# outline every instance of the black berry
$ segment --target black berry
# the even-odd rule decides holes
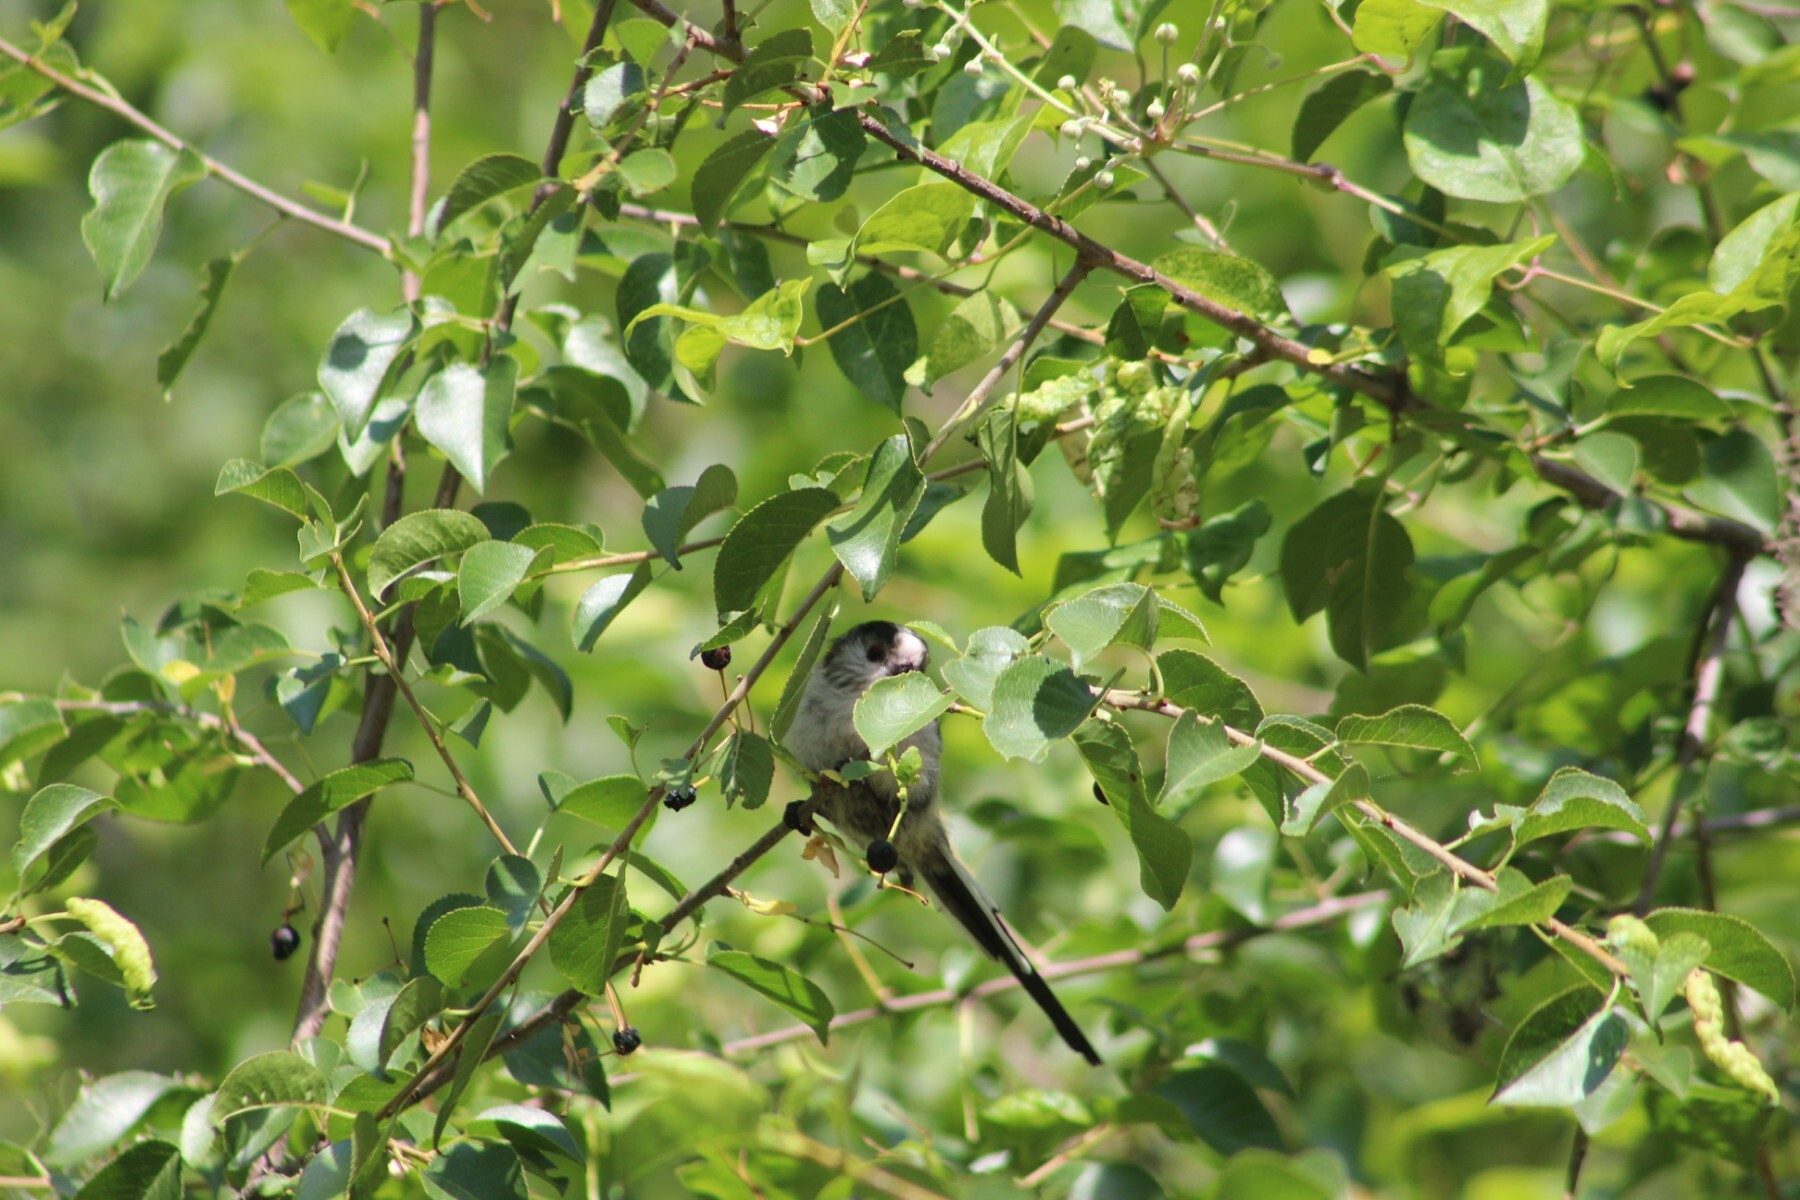
[[[788,828],[803,834],[811,834],[814,830],[810,814],[806,809],[807,801],[796,800],[789,803],[784,810],[783,819]]]
[[[271,954],[278,961],[285,960],[298,949],[301,939],[299,933],[289,924],[284,924],[273,931],[270,937]]]
[[[1100,803],[1104,805],[1111,805],[1103,789],[1099,783],[1095,782],[1093,786],[1093,794],[1095,799]]]
[[[897,850],[892,843],[884,839],[870,842],[867,852],[867,862],[871,870],[884,875],[898,864],[899,858]]]
[[[640,1034],[633,1026],[622,1026],[612,1034],[612,1041],[616,1051],[621,1056],[627,1056],[634,1052],[641,1047],[642,1041]]]
[[[722,671],[728,667],[732,659],[732,651],[727,645],[702,651],[700,655],[701,662],[709,669],[716,671]]]
[[[682,785],[669,790],[664,801],[664,806],[671,811],[680,811],[694,803],[697,797],[696,789],[689,785]]]

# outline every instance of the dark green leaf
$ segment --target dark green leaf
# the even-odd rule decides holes
[[[178,1147],[166,1141],[147,1140],[130,1146],[87,1181],[76,1194],[76,1200],[180,1200],[182,1193],[182,1163]]]
[[[814,1030],[822,1044],[828,1041],[830,1022],[835,1013],[832,1003],[822,989],[805,977],[777,963],[741,951],[725,950],[708,954],[707,965],[727,974],[791,1013]]]
[[[653,575],[649,563],[639,563],[633,571],[603,577],[587,589],[576,606],[573,621],[574,642],[581,651],[589,651],[622,610],[649,585]]]
[[[157,363],[157,379],[166,399],[189,359],[206,332],[224,289],[238,261],[235,256],[211,259],[203,269],[200,290],[200,305],[181,334],[160,353]]]
[[[519,364],[508,355],[496,355],[483,370],[466,363],[454,363],[428,380],[418,396],[415,420],[420,435],[448,458],[478,493],[485,490],[490,471],[511,449],[509,421],[513,408]]]
[[[65,783],[56,783],[38,790],[27,802],[19,819],[18,840],[12,851],[12,860],[18,880],[23,881],[29,868],[59,841],[92,819],[118,807],[116,801],[85,788]],[[7,712],[23,706],[15,705],[0,711],[0,723],[4,723]],[[4,749],[0,747],[0,759],[4,759]]]
[[[884,273],[872,271],[851,283],[846,291],[829,282],[821,287],[816,299],[820,323],[828,330],[853,321],[826,340],[838,368],[864,394],[899,413],[907,385],[904,373],[919,356],[918,335],[911,310],[903,293]]]
[[[425,963],[432,976],[452,987],[460,986],[469,967],[495,942],[508,934],[507,914],[485,905],[455,909],[440,916],[430,927],[425,940]]]
[[[45,1163],[56,1168],[70,1168],[117,1146],[165,1094],[185,1086],[180,1079],[139,1070],[112,1074],[86,1084],[52,1129],[47,1148],[41,1152]]]
[[[466,166],[453,182],[436,212],[432,227],[433,234],[441,234],[446,226],[464,214],[505,193],[538,183],[543,176],[536,163],[517,155],[493,154],[480,158]]]
[[[763,39],[733,71],[726,83],[722,98],[725,113],[729,114],[737,106],[766,92],[793,83],[813,55],[812,33],[804,28],[790,28],[775,32]]]
[[[1512,203],[1555,191],[1572,177],[1586,152],[1579,119],[1573,108],[1534,76],[1513,84],[1508,64],[1472,48],[1458,47],[1433,54],[1430,76],[1408,110],[1404,132],[1405,147],[1415,174],[1450,197]]]
[[[1408,532],[1384,510],[1380,492],[1358,488],[1330,497],[1292,526],[1282,546],[1281,565],[1289,606],[1298,621],[1324,609],[1333,647],[1343,659],[1365,670],[1370,655],[1384,646],[1403,610],[1412,589],[1408,577],[1414,554]]]
[[[1113,645],[1127,645],[1147,652],[1157,640],[1160,615],[1159,597],[1150,589],[1136,583],[1119,583],[1102,586],[1078,598],[1058,604],[1046,615],[1045,624],[1070,649],[1072,667],[1078,671],[1091,659]]]
[[[213,1100],[211,1119],[215,1127],[222,1127],[228,1118],[242,1112],[274,1106],[307,1106],[323,1104],[327,1097],[327,1083],[316,1067],[292,1051],[272,1051],[246,1060],[232,1069],[221,1083]]]
[[[1785,1010],[1791,1010],[1796,1002],[1796,985],[1792,966],[1779,948],[1760,930],[1738,917],[1696,909],[1666,908],[1650,912],[1643,920],[1661,938],[1667,940],[1685,932],[1704,938],[1711,948],[1704,965],[1714,973],[1736,981],[1764,995]]]
[[[836,494],[825,488],[804,488],[774,496],[753,508],[735,524],[717,553],[714,570],[715,604],[721,619],[750,608],[761,590],[818,523],[839,506]]]
[[[1339,126],[1361,107],[1386,94],[1393,86],[1393,80],[1386,74],[1366,71],[1347,71],[1334,76],[1307,96],[1301,105],[1292,130],[1292,158],[1302,162],[1309,161],[1316,150]]]
[[[981,526],[983,547],[996,563],[1018,575],[1020,571],[1017,555],[1016,535],[1034,507],[1035,495],[1031,477],[1018,455],[1015,412],[1009,407],[997,407],[984,418],[977,431],[977,440],[987,467],[989,487],[983,509]]]
[[[681,486],[664,489],[646,503],[642,519],[643,528],[651,544],[677,571],[683,567],[675,550],[702,519],[735,504],[737,497],[737,480],[729,467],[716,464],[705,469],[693,486]]]
[[[317,375],[321,389],[337,409],[345,436],[360,434],[374,409],[381,387],[389,371],[418,332],[412,313],[402,307],[385,316],[365,308],[352,313],[336,330],[319,365]]]
[[[760,808],[767,800],[774,773],[773,751],[767,739],[750,730],[740,730],[730,738],[721,771],[721,781],[728,803],[739,802],[748,810]]]
[[[747,178],[775,145],[777,139],[754,129],[736,135],[711,152],[694,173],[692,191],[694,212],[702,228],[710,232],[716,229],[729,213]]]
[[[1150,806],[1140,764],[1128,734],[1116,724],[1094,720],[1081,726],[1074,735],[1075,745],[1107,798],[1110,808],[1126,830],[1139,856],[1141,889],[1165,909],[1171,911],[1183,888],[1192,865],[1193,843],[1185,831]],[[997,694],[1008,685],[1004,674],[996,686]]]
[[[572,985],[588,995],[601,996],[624,938],[624,928],[629,912],[626,902],[626,889],[622,876],[601,876],[579,895],[563,920],[552,930],[549,941],[551,963]]]
[[[1160,256],[1151,264],[1156,271],[1195,292],[1228,308],[1248,315],[1267,319],[1285,315],[1287,307],[1276,281],[1266,268],[1252,260],[1220,252],[1196,249],[1179,249]]]
[[[524,1177],[518,1152],[507,1143],[460,1141],[434,1159],[418,1177],[430,1200],[528,1200],[530,1193]]]
[[[1448,718],[1423,704],[1405,704],[1374,717],[1351,715],[1340,718],[1335,731],[1343,742],[1407,747],[1453,755],[1478,766],[1478,759],[1473,747]]]
[[[827,527],[827,535],[835,555],[859,586],[865,601],[873,598],[892,576],[903,531],[925,488],[925,478],[913,459],[910,438],[899,433],[878,445],[869,463],[856,509]],[[721,613],[729,610],[722,597],[719,603]]]
[[[1501,1057],[1491,1102],[1498,1105],[1567,1107],[1596,1092],[1624,1053],[1630,1028],[1604,995],[1587,986],[1577,986],[1550,998],[1533,1010],[1515,1029]]]
[[[1762,439],[1745,429],[1734,429],[1703,444],[1703,478],[1686,488],[1685,494],[1695,504],[1748,523],[1767,534],[1773,532],[1779,522],[1782,504],[1778,469],[1772,452]]]
[[[294,797],[283,809],[266,840],[262,856],[264,864],[283,848],[331,814],[393,782],[409,780],[413,777],[412,765],[403,759],[387,758],[339,769],[325,776]]]
[[[0,766],[30,757],[51,747],[64,737],[66,730],[61,714],[52,702],[40,699],[26,699],[0,705]]]
[[[488,541],[471,546],[464,554],[457,575],[459,597],[462,608],[462,623],[467,625],[506,602],[524,578],[537,554],[529,547],[508,542]]]
[[[992,702],[982,727],[989,741],[1003,757],[1041,761],[1054,741],[1070,736],[1083,724],[1098,702],[1091,689],[1070,670],[1036,654],[1021,657],[997,673],[992,682]]]
[[[242,459],[232,459],[225,464],[215,484],[215,495],[241,493],[266,502],[284,510],[304,521],[308,519],[308,498],[304,487],[297,476],[286,467],[265,468],[260,464]]]
[[[868,747],[870,760],[876,761],[906,738],[936,721],[950,706],[954,697],[944,693],[923,673],[909,672],[876,680],[856,702],[853,715],[855,728]]]

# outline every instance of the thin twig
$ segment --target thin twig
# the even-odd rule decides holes
[[[305,790],[305,786],[271,753],[260,739],[246,730],[234,720],[167,702],[145,701],[51,700],[52,705],[60,711],[94,711],[116,716],[147,712],[171,713],[192,721],[204,728],[220,732],[238,743],[261,765],[279,778],[291,790],[297,793]],[[21,693],[0,694],[0,702],[9,702],[25,698]]]
[[[1731,557],[1703,618],[1709,625],[1704,648],[1695,665],[1693,698],[1676,753],[1678,773],[1633,909],[1640,915],[1649,912],[1688,792],[1698,786],[1696,766],[1704,752],[1712,716],[1723,680],[1723,660],[1736,608],[1736,599],[1746,563],[1742,556]],[[1703,846],[1706,835],[1704,825],[1696,824],[1694,833]]]
[[[404,678],[404,663],[396,658],[382,634],[378,623],[365,604],[339,553],[333,551],[331,558],[341,589],[350,600],[371,642],[371,648],[418,719],[434,749],[450,774],[459,795],[481,820],[507,854],[516,855],[517,849],[477,795],[445,743],[436,723]]]
[[[776,1150],[789,1156],[808,1160],[857,1182],[901,1200],[948,1200],[943,1195],[913,1183],[882,1168],[819,1142],[797,1131],[771,1129],[762,1133],[762,1140]]]
[[[171,149],[190,152],[201,162],[208,173],[287,216],[386,256],[391,254],[391,244],[387,239],[353,224],[318,212],[285,197],[202,152],[123,99],[79,82],[1,38],[0,52],[40,75],[68,93],[115,114],[148,134]]]

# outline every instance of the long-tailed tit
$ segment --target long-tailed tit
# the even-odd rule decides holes
[[[997,909],[952,850],[939,808],[941,737],[935,722],[902,741],[895,753],[917,748],[923,769],[907,787],[903,817],[898,782],[892,772],[878,772],[839,788],[822,789],[820,813],[861,848],[876,840],[890,840],[898,853],[897,873],[903,886],[921,880],[941,906],[967,929],[984,952],[1008,968],[1070,1046],[1096,1066],[1099,1056],[1012,936]],[[879,679],[925,668],[928,648],[915,632],[890,622],[864,622],[835,640],[812,671],[785,744],[805,768],[816,771],[841,768],[845,763],[869,758],[868,746],[854,728],[854,707],[868,687]]]

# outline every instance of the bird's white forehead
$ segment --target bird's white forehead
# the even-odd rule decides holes
[[[927,646],[921,637],[908,628],[901,627],[892,642],[894,656],[902,659],[923,661],[927,654]]]

